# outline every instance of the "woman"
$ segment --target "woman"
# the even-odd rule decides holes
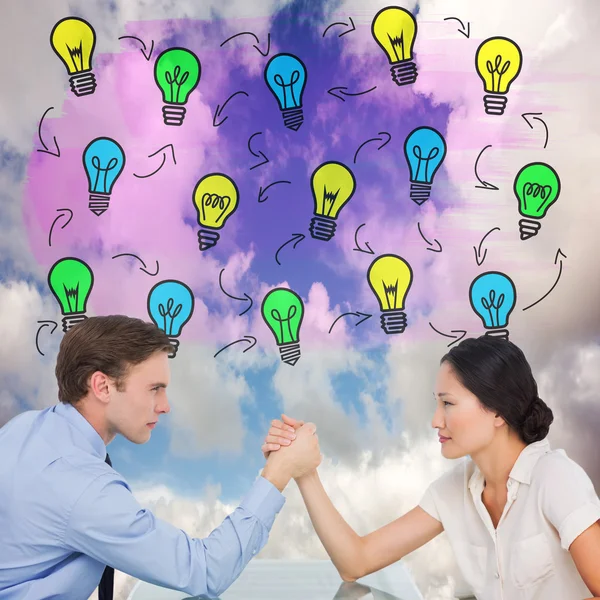
[[[465,339],[442,357],[436,383],[437,406],[431,425],[438,430],[443,457],[454,459],[470,456],[431,484],[416,507],[396,520],[365,536],[359,536],[341,517],[324,490],[316,469],[296,480],[316,532],[343,579],[353,581],[397,561],[445,531],[464,577],[472,586],[478,600],[580,600],[600,596],[600,502],[589,476],[562,449],[552,450],[546,438],[553,419],[552,411],[538,396],[537,385],[525,356],[519,348],[507,340],[484,336],[476,339]],[[303,423],[282,415],[283,422],[274,420],[262,448],[266,457],[271,451],[285,451],[284,445],[293,443],[291,431]]]

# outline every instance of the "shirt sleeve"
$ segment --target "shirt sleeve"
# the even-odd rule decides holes
[[[441,522],[442,520],[437,509],[435,500],[434,487],[437,481],[435,481],[429,485],[429,486],[422,497],[419,503],[419,506],[432,517]]]
[[[193,538],[182,530],[158,518],[149,510],[142,507],[136,500],[126,482],[115,478],[114,473],[99,476],[89,485],[76,502],[69,516],[64,538],[65,546],[139,579],[160,586],[181,591],[194,596],[202,595],[215,599],[235,581],[252,557],[265,546],[275,518],[285,502],[285,497],[267,479],[259,476],[238,507],[205,539]]]
[[[568,457],[563,451],[543,458],[544,462],[540,471],[541,501],[542,509],[545,515],[558,532],[561,542],[561,546],[567,551],[574,540],[590,526],[600,519],[600,500],[597,495],[591,480],[582,467]]]

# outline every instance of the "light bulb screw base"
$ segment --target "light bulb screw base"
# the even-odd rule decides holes
[[[73,327],[79,323],[87,319],[87,316],[83,313],[75,313],[65,316],[62,320],[63,332],[65,333]]]
[[[393,65],[390,70],[393,81],[399,86],[412,84],[416,81],[418,74],[416,66],[413,61],[407,60]]]
[[[172,348],[171,350],[168,354],[168,358],[174,358],[177,354],[178,349],[180,344],[179,340],[173,337],[169,336],[169,340],[171,344]]]
[[[496,328],[496,329],[489,330],[485,332],[485,336],[508,340],[509,338],[509,331],[506,329],[502,328],[500,329]]]
[[[92,212],[98,216],[102,215],[107,210],[109,206],[110,196],[106,196],[93,194],[90,194],[89,199],[89,208]]]
[[[521,219],[519,222],[519,226],[520,236],[521,240],[525,240],[530,238],[536,235],[541,227],[541,223],[539,221],[535,221],[531,219]]]
[[[186,112],[186,107],[179,105],[166,105],[162,107],[163,118],[165,125],[180,126],[182,125]]]
[[[312,218],[309,229],[312,237],[319,240],[328,241],[335,235],[336,223],[334,220],[324,217],[316,216]]]
[[[93,94],[97,86],[95,76],[90,70],[86,72],[78,73],[70,77],[69,81],[72,91],[77,97]]]
[[[295,108],[291,109],[286,109],[282,110],[282,114],[284,122],[285,127],[292,130],[297,131],[300,127],[304,121],[303,112],[303,108]]]
[[[220,237],[219,233],[215,231],[201,229],[198,233],[199,247],[200,251],[204,251],[209,249],[215,246]]]
[[[381,327],[385,332],[387,334],[395,334],[404,332],[407,324],[407,318],[405,312],[401,310],[389,310],[391,311],[386,311],[381,314]]]
[[[416,183],[412,183],[411,186],[410,197],[416,204],[420,205],[429,199],[431,191],[431,184]]]
[[[485,111],[487,114],[496,115],[503,115],[507,104],[507,100],[506,96],[497,95],[493,94],[486,94],[483,98]]]
[[[300,345],[299,343],[287,343],[279,346],[280,355],[282,362],[294,366],[300,358],[301,354]]]

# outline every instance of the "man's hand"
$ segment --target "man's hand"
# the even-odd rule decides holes
[[[304,421],[297,420],[282,414],[282,420],[274,419],[271,423],[271,427],[265,439],[265,443],[260,447],[266,460],[272,451],[276,451],[280,449],[282,445],[287,446],[295,439],[297,430],[304,425]]]

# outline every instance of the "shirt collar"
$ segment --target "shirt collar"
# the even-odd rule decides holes
[[[548,438],[529,444],[522,450],[513,467],[509,475],[509,480],[512,479],[526,484],[530,484],[532,471],[540,457],[551,450]],[[477,465],[473,461],[474,471],[470,478],[468,486],[471,490],[476,489],[480,486],[483,486],[483,475]]]
[[[75,427],[85,438],[89,443],[91,447],[92,453],[96,455],[103,460],[106,460],[107,451],[106,446],[102,438],[85,417],[72,405],[67,403],[60,402],[52,408],[52,411],[67,419],[71,425]]]

